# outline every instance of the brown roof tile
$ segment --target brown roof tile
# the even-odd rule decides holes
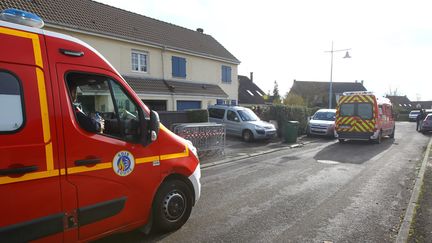
[[[238,75],[239,81],[238,98],[239,96],[239,104],[265,104],[264,98],[261,96],[266,94],[253,82],[247,77],[246,76]]]
[[[293,94],[297,94],[301,96],[309,106],[314,107],[312,106],[324,107],[327,105],[329,93],[329,82],[303,81],[297,81],[295,79],[293,85],[288,93]],[[336,104],[335,95],[350,91],[367,91],[362,82],[332,82],[333,102],[334,107]]]
[[[408,98],[407,96],[393,96],[387,95],[386,98],[390,99],[391,103],[394,105],[400,105],[398,104],[405,105],[403,104],[407,105],[411,104],[411,102]]]
[[[125,79],[131,87],[133,89],[138,93],[147,93],[168,94],[166,95],[175,94],[185,95],[200,96],[208,96],[222,98],[227,98],[228,96],[219,86],[210,84],[198,83],[183,82],[167,80],[154,79],[150,79],[131,77],[124,77]]]
[[[8,8],[16,8],[35,13],[43,18],[47,24],[72,28],[85,31],[102,34],[114,37],[156,45],[169,47],[174,49],[187,51],[213,57],[224,59],[231,62],[240,63],[237,59],[215,39],[211,36],[141,15],[100,3],[89,0],[0,0],[0,10]]]

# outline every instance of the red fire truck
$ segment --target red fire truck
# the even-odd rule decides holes
[[[189,142],[177,136],[160,124],[157,113],[148,109],[120,75],[98,52],[84,42],[69,36],[40,29],[44,22],[34,14],[14,9],[7,9],[0,14],[0,189],[0,242],[87,242],[113,233],[131,230],[145,225],[147,230],[151,227],[166,231],[178,229],[188,220],[193,206],[200,197],[200,166],[195,147]]]
[[[342,144],[346,139],[353,140],[365,140],[372,141],[376,143],[381,143],[382,137],[387,136],[394,139],[395,131],[395,123],[394,114],[390,100],[383,97],[375,96],[372,92],[364,91],[360,91],[356,92],[345,92],[339,99],[336,111],[335,135]]]

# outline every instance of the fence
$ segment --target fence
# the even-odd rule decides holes
[[[200,152],[212,150],[223,150],[225,146],[225,126],[221,124],[213,123],[186,123],[184,124],[173,124],[173,131],[179,136],[191,141],[196,148]]]

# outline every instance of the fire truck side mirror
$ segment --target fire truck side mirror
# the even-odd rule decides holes
[[[150,117],[150,138],[151,142],[152,142],[156,141],[159,133],[160,125],[160,121],[158,113],[155,111],[151,110]]]
[[[143,119],[143,132],[141,140],[141,145],[146,146],[157,140],[159,132],[160,125],[160,121],[158,113],[155,111],[151,110],[150,113],[150,117],[145,119]]]

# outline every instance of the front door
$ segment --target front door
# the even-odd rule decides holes
[[[242,135],[240,118],[239,117],[237,113],[233,110],[228,109],[226,115],[226,127],[227,133],[239,136],[240,135]]]
[[[132,98],[123,86],[120,80],[116,75],[104,70],[80,66],[66,65],[57,65],[60,95],[62,104],[66,168],[67,180],[76,186],[78,193],[78,201],[77,210],[79,230],[79,239],[84,240],[91,239],[91,235],[96,235],[141,221],[146,221],[151,207],[151,203],[154,190],[160,183],[160,176],[158,156],[159,152],[157,148],[151,145],[144,147],[139,143],[141,118],[145,115],[139,105],[140,101]]]

